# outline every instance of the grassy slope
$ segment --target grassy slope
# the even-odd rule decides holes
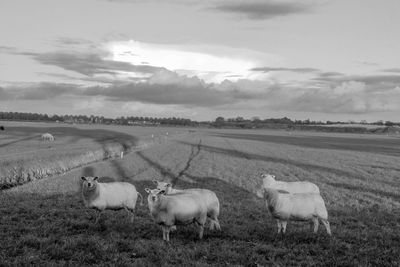
[[[6,131],[0,133],[0,189],[5,188],[50,176],[63,173],[74,168],[82,166],[92,162],[120,156],[121,151],[128,151],[136,149],[141,149],[155,143],[162,142],[166,136],[167,131],[174,130],[172,134],[187,131],[179,128],[173,128],[175,129],[159,127],[155,128],[135,127],[116,127],[104,125],[71,125],[50,123],[7,122]],[[46,132],[52,133],[55,137],[55,141],[50,143],[41,141],[40,135]]]
[[[153,265],[180,265],[189,266],[242,265],[246,266],[267,265],[329,265],[333,266],[354,265],[399,265],[400,229],[400,206],[398,156],[385,154],[385,141],[375,152],[349,151],[335,139],[335,149],[327,149],[326,145],[309,148],[308,139],[291,137],[282,140],[272,137],[262,139],[252,136],[244,136],[238,131],[213,131],[179,137],[142,151],[129,154],[126,158],[92,164],[58,177],[48,178],[18,187],[0,195],[0,208],[2,216],[0,223],[0,262],[6,265],[37,264],[59,264],[88,265],[95,264],[148,266]],[[138,208],[136,222],[130,225],[124,212],[106,212],[100,225],[94,225],[88,220],[79,195],[79,179],[80,175],[100,175],[105,182],[114,179],[132,181],[143,195],[144,187],[152,187],[151,179],[173,180],[181,188],[196,187],[210,188],[216,192],[221,202],[221,218],[222,233],[205,232],[205,240],[197,241],[194,227],[180,227],[172,236],[171,244],[164,244],[161,240],[161,231],[150,219],[146,205]],[[257,177],[260,171],[270,172],[285,180],[311,180],[319,185],[330,215],[333,237],[329,239],[322,226],[318,235],[310,233],[308,224],[289,222],[287,235],[283,238],[276,235],[276,224],[267,213],[264,203],[252,193],[261,184]],[[373,144],[366,142],[365,147]],[[297,140],[298,146],[292,145]]]

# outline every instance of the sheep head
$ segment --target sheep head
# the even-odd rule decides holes
[[[87,176],[89,177],[82,176],[81,179],[83,182],[82,187],[83,185],[83,189],[88,190],[93,190],[97,187],[98,181],[98,177],[93,177]]]

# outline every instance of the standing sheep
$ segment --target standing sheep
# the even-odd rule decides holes
[[[87,208],[92,208],[98,210],[95,223],[97,223],[100,217],[102,211],[106,209],[114,210],[125,209],[129,213],[131,213],[131,222],[133,222],[134,216],[134,212],[136,205],[136,203],[139,196],[141,199],[141,206],[143,198],[141,194],[137,191],[135,186],[129,183],[125,182],[121,182],[101,183],[97,181],[99,177],[81,177],[82,181],[82,195],[84,203]]]
[[[210,190],[206,189],[194,188],[181,190],[172,188],[172,183],[160,182],[156,180],[152,181],[157,185],[157,189],[161,190],[165,190],[167,195],[175,194],[180,193],[192,193],[197,195],[205,202],[207,209],[207,216],[210,220],[210,224],[209,229],[213,230],[215,229],[221,231],[221,229],[218,218],[220,211],[220,206],[218,198],[214,192]]]
[[[274,189],[286,191],[290,193],[315,193],[319,194],[320,192],[318,186],[313,183],[306,181],[292,182],[276,181],[275,179],[275,175],[265,174],[261,174],[261,178],[263,179],[263,188],[274,188]]]
[[[280,191],[270,188],[263,188],[263,196],[257,195],[260,197],[264,197],[268,209],[272,216],[277,220],[278,228],[278,235],[281,231],[285,234],[286,230],[287,220],[304,221],[312,221],[314,225],[314,233],[317,233],[319,225],[319,220],[321,220],[325,227],[328,234],[331,235],[330,225],[328,221],[328,215],[324,201],[320,195],[315,193],[298,193],[292,194],[285,191]]]
[[[170,231],[178,224],[183,225],[194,223],[199,226],[199,239],[202,239],[204,231],[204,227],[207,217],[207,208],[204,202],[197,194],[181,193],[170,195],[166,195],[166,190],[152,189],[146,188],[145,190],[148,194],[148,206],[152,217],[157,224],[161,225],[163,233],[163,240],[168,241],[170,240],[169,235]]]
[[[46,133],[41,135],[41,139],[44,141],[48,141],[51,142],[55,140],[55,139],[53,135],[49,133]]]

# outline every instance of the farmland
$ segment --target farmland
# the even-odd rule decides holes
[[[6,126],[14,136],[3,135],[0,140],[0,152],[11,156],[1,159],[2,176],[17,163],[21,170],[32,169],[36,166],[59,166],[64,161],[80,159],[79,163],[29,182],[0,192],[1,222],[0,262],[5,265],[87,265],[152,266],[156,265],[207,266],[288,266],[292,265],[367,266],[399,266],[400,260],[400,138],[376,135],[317,133],[294,131],[158,128],[90,126],[46,124],[17,125],[12,123]],[[204,240],[197,240],[194,227],[181,227],[171,235],[171,244],[163,244],[161,231],[149,216],[147,205],[138,206],[135,222],[131,225],[124,212],[105,212],[100,223],[96,225],[88,219],[80,195],[80,179],[81,175],[95,175],[105,182],[115,180],[132,182],[145,197],[144,187],[153,187],[152,179],[172,181],[179,188],[202,187],[215,191],[221,202],[221,232],[205,231]],[[258,175],[262,172],[274,174],[278,179],[287,181],[308,180],[317,184],[326,203],[333,235],[329,237],[321,226],[318,235],[311,234],[308,223],[289,222],[286,237],[278,236],[276,223],[269,215],[262,199],[257,198],[254,193],[262,185]],[[37,135],[44,132],[56,133],[56,141],[50,144],[41,142]],[[85,161],[80,157],[92,151],[101,151],[101,156]],[[127,152],[123,158],[116,156],[122,150]],[[23,151],[35,151],[33,156]]]

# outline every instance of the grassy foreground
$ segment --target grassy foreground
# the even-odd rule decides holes
[[[122,159],[92,164],[59,177],[47,178],[0,193],[0,212],[2,216],[0,224],[0,263],[5,266],[40,265],[62,265],[175,266],[342,266],[400,266],[400,208],[398,156],[385,149],[385,141],[378,140],[369,144],[380,148],[373,152],[346,149],[346,140],[330,137],[318,145],[304,137],[278,138],[276,133],[259,136],[252,133],[248,136],[230,132],[213,131],[189,135],[131,154]],[[152,221],[148,213],[147,205],[138,206],[136,221],[131,225],[125,212],[105,212],[99,225],[95,225],[88,219],[79,194],[79,175],[100,175],[103,180],[117,179],[133,182],[144,196],[144,187],[153,187],[151,180],[156,179],[173,181],[181,188],[197,187],[208,188],[216,192],[221,202],[221,232],[205,231],[204,240],[197,240],[194,226],[179,227],[177,232],[172,233],[170,245],[163,242],[161,230]],[[257,177],[260,171],[270,172],[285,180],[307,179],[317,183],[327,204],[333,235],[329,237],[322,226],[317,235],[312,234],[307,223],[289,222],[287,235],[283,237],[276,234],[276,224],[269,215],[262,200],[257,198],[253,192],[260,184]],[[327,148],[328,140],[335,141],[333,149]]]

